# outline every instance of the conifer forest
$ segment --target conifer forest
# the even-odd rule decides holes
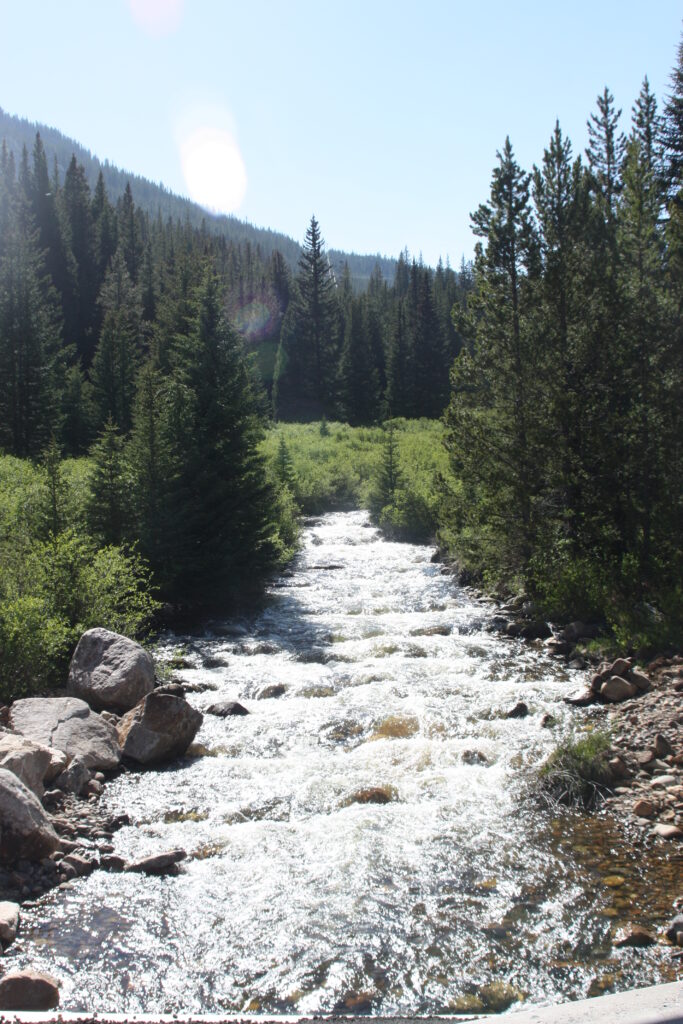
[[[468,579],[494,594],[527,593],[548,616],[598,620],[617,645],[636,651],[678,646],[683,618],[683,439],[679,423],[683,399],[683,49],[680,45],[666,97],[654,97],[646,78],[629,115],[606,88],[589,114],[589,147],[578,154],[559,123],[548,126],[548,144],[532,168],[519,166],[511,139],[503,140],[472,221],[478,241],[473,262],[430,267],[406,251],[364,273],[354,256],[329,258],[322,225],[312,215],[301,248],[218,229],[173,207],[157,189],[108,188],[102,168],[93,182],[80,160],[49,150],[34,126],[2,142],[0,153],[0,657],[4,699],[30,693],[61,677],[81,630],[96,624],[141,636],[176,616],[197,616],[258,598],[264,582],[295,554],[300,514],[364,504],[390,537],[435,540]]]

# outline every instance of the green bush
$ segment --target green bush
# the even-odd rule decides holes
[[[113,546],[101,547],[85,532],[83,512],[87,498],[88,461],[75,459],[59,465],[59,502],[49,490],[44,469],[14,458],[0,456],[0,700],[6,701],[44,691],[65,682],[69,658],[83,630],[99,625],[132,636],[144,636],[157,609],[148,568],[136,551]],[[61,527],[56,534],[49,533],[49,524]]]

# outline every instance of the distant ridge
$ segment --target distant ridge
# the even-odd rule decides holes
[[[234,216],[212,215],[195,202],[171,192],[165,186],[119,168],[107,160],[102,161],[77,141],[46,125],[9,114],[0,107],[0,141],[4,138],[18,163],[24,144],[31,155],[37,131],[41,135],[51,175],[56,158],[59,177],[62,182],[72,155],[83,165],[89,185],[93,190],[101,169],[110,199],[115,202],[123,193],[128,182],[131,187],[134,203],[155,218],[159,213],[164,220],[170,217],[198,228],[204,224],[208,231],[225,237],[235,243],[248,243],[259,248],[266,257],[276,250],[280,251],[291,268],[295,270],[300,252],[300,244],[287,235],[268,228],[259,228]],[[379,255],[363,255],[328,249],[328,254],[335,273],[339,274],[347,261],[355,288],[361,290],[365,288],[375,266],[379,264],[383,276],[389,283],[393,282],[397,260]],[[302,224],[302,234],[307,226]]]

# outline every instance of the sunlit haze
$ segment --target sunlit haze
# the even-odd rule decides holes
[[[301,240],[312,212],[318,218],[328,247],[396,255],[404,247],[434,264],[441,254],[455,264],[474,248],[468,215],[487,197],[496,154],[509,133],[518,160],[528,170],[541,159],[557,118],[579,154],[586,146],[586,121],[606,84],[613,91],[625,130],[645,73],[662,107],[681,32],[680,0],[658,0],[644,12],[640,2],[576,2],[569,7],[538,2],[467,4],[446,0],[427,0],[419,6],[407,0],[352,0],[340,7],[307,0],[252,0],[248,4],[231,0],[69,0],[57,5],[35,0],[0,0],[3,48],[0,64],[0,106],[8,112],[55,127],[104,159],[199,201],[207,208],[232,212],[258,226],[275,228]],[[187,110],[224,112],[215,118],[199,115],[177,126]]]

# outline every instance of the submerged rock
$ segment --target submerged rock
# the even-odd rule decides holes
[[[638,925],[633,926],[620,930],[616,935],[613,943],[616,948],[631,947],[641,948],[656,944],[657,940],[655,935],[643,927]]]
[[[18,700],[10,707],[10,723],[16,732],[36,741],[64,752],[69,759],[80,755],[89,768],[111,770],[119,764],[121,754],[113,726],[92,711],[86,702],[73,697],[29,698]]]
[[[143,764],[163,762],[183,755],[191,744],[203,720],[203,715],[183,699],[170,695],[152,692],[120,720],[117,729],[120,746],[123,755]]]
[[[284,684],[272,684],[262,689],[257,695],[257,699],[260,700],[276,698],[283,696],[287,690]]]
[[[515,719],[524,718],[528,716],[530,712],[526,703],[520,701],[513,707],[506,712],[505,717],[509,719]]]
[[[153,690],[155,677],[154,664],[150,654],[134,641],[126,637],[102,628],[92,628],[82,635],[72,658],[67,685],[67,694],[84,700],[95,710],[127,711],[135,707],[144,696]]]
[[[126,864],[124,870],[128,872],[134,872],[154,875],[177,874],[179,870],[178,866],[180,862],[186,859],[187,855],[185,850],[178,848],[163,853],[146,857]]]
[[[242,705],[238,702],[234,701],[222,701],[211,704],[206,710],[207,713],[218,717],[243,716],[248,715],[249,711]]]
[[[384,786],[370,787],[359,790],[352,794],[345,802],[346,807],[352,804],[375,804],[384,805],[396,800],[397,796],[396,790],[392,786],[386,785]]]

